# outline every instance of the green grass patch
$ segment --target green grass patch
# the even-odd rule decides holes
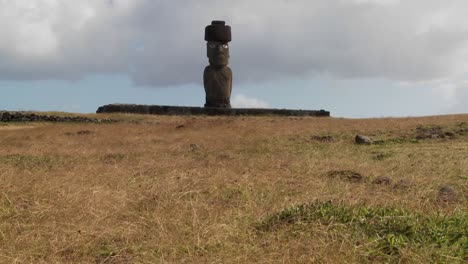
[[[351,233],[349,234],[360,243],[372,244],[372,255],[383,255],[391,258],[399,256],[406,250],[424,251],[428,250],[432,252],[432,259],[436,261],[444,257],[448,257],[462,261],[467,260],[468,238],[468,212],[463,212],[449,216],[440,214],[428,216],[399,209],[379,207],[359,206],[351,206],[343,203],[321,202],[310,203],[292,207],[270,216],[257,224],[256,229],[263,232],[275,231],[280,228],[292,225],[301,228],[307,228],[307,223],[318,223],[329,226],[332,232],[335,227],[335,231]]]

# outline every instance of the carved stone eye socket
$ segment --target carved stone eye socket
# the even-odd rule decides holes
[[[221,46],[224,49],[228,49],[229,47],[229,45],[228,44],[214,43],[208,43],[208,47],[210,48],[214,48],[213,49]]]

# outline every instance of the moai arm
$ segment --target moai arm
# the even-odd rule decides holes
[[[205,67],[203,76],[203,80],[205,91],[205,93],[209,92],[207,90],[208,82],[207,73],[209,66],[208,66],[206,67]]]
[[[229,88],[230,86],[229,95],[233,94],[232,93],[232,86],[233,78],[232,71],[230,67],[228,67],[228,68],[230,72],[230,83]]]

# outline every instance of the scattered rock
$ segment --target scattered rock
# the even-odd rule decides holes
[[[343,180],[347,180],[353,182],[361,182],[367,179],[366,178],[366,177],[357,172],[346,170],[342,170],[344,171],[329,171],[327,174],[329,177],[342,179]]]
[[[456,129],[456,133],[459,135],[464,135],[468,133],[468,128],[462,128],[457,130]]]
[[[360,134],[356,135],[355,140],[356,144],[362,144],[369,145],[373,143],[372,139],[366,136],[362,135],[358,135]]]
[[[443,186],[439,188],[437,196],[437,201],[443,203],[452,203],[457,202],[458,199],[457,194],[454,189],[450,186]]]
[[[177,124],[176,129],[180,129],[185,127],[185,125],[181,124],[182,125],[178,125]]]
[[[311,139],[315,141],[323,142],[327,142],[330,143],[338,141],[334,137],[329,135],[324,135],[326,136],[312,136]]]
[[[416,129],[416,136],[415,138],[419,140],[430,139],[436,139],[447,138],[452,139],[456,137],[456,133],[449,131],[444,131],[443,127],[439,126],[418,126]]]
[[[82,130],[75,133],[78,135],[88,135],[94,133],[93,131],[87,130]]]
[[[464,136],[462,135],[464,135],[468,133],[468,123],[464,122],[457,124],[457,129],[455,131],[456,134]]]
[[[446,137],[452,138],[456,137],[456,134],[450,131],[448,131],[444,133]]]
[[[88,135],[94,133],[93,131],[87,130],[80,130],[82,131],[72,132],[67,132],[64,134],[70,136],[77,135]]]
[[[388,177],[384,176],[379,176],[381,177],[378,177],[372,181],[372,184],[383,185],[390,185],[392,183],[392,179]]]
[[[440,126],[432,125],[428,125],[430,126],[418,126],[416,129],[417,133],[424,134],[438,134],[442,132],[443,128]]]
[[[402,179],[400,180],[394,184],[393,189],[408,189],[414,186],[414,183],[409,180],[405,179]]]

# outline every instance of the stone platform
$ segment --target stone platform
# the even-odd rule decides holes
[[[237,116],[241,115],[245,116],[249,115],[256,116],[268,115],[289,116],[307,116],[328,117],[330,116],[330,112],[323,110],[302,110],[280,109],[243,108],[233,108],[229,109],[221,108],[215,108],[195,107],[175,106],[149,105],[121,104],[110,104],[99,107],[96,113],[127,113],[142,114],[165,115],[210,115]]]

